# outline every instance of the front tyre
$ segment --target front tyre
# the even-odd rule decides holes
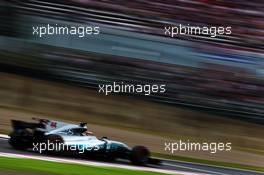
[[[46,148],[45,153],[50,154],[56,154],[54,155],[62,153],[63,151],[67,151],[69,150],[64,150],[65,146],[64,148],[64,141],[62,137],[58,135],[49,135],[48,137],[47,135],[46,144]]]
[[[148,149],[146,147],[142,146],[137,146],[133,147],[133,148],[131,152],[131,156],[130,159],[133,164],[136,165],[140,165],[142,166],[147,164],[149,160],[150,153]]]

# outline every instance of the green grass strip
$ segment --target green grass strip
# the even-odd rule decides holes
[[[165,175],[161,173],[148,172],[135,170],[130,170],[118,168],[110,168],[91,166],[73,164],[61,163],[53,162],[38,160],[26,159],[12,158],[0,157],[0,171],[5,172],[15,172],[19,173],[24,172],[40,174],[65,175]]]

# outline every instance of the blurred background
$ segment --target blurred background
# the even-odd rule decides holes
[[[136,0],[130,1],[110,0],[0,0],[0,9],[0,131],[7,134],[10,129],[10,119],[14,118],[28,120],[32,117],[44,117],[70,121],[86,121],[90,123],[89,127],[99,136],[104,135],[127,142],[130,145],[143,144],[149,147],[158,156],[165,156],[164,147],[164,142],[170,140],[190,140],[198,142],[211,141],[232,142],[233,151],[214,155],[203,152],[180,152],[176,155],[197,158],[264,166],[264,138],[263,134],[264,112],[264,3],[258,0],[239,0],[235,1],[221,0],[150,0]],[[115,81],[133,84],[166,84],[167,89],[166,93],[148,96],[127,94],[106,96],[97,93],[99,84],[110,84]],[[42,38],[32,35],[32,26],[39,26],[49,24],[67,26],[100,26],[100,35],[81,38],[74,36],[49,36]],[[232,35],[224,35],[214,38],[202,35],[182,36],[171,38],[164,36],[164,26],[176,26],[180,24],[194,26],[232,26]]]

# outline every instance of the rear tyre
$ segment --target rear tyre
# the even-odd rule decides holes
[[[14,148],[20,150],[25,150],[31,148],[32,146],[31,144],[32,136],[30,132],[26,130],[17,130],[19,131],[15,131],[11,133],[10,134],[9,144]]]
[[[150,153],[148,149],[146,147],[142,146],[135,146],[132,150],[131,155],[131,159],[130,157],[131,162],[135,165],[140,165],[142,166],[147,164],[149,160]]]

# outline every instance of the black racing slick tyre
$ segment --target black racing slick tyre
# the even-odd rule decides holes
[[[45,153],[50,154],[58,154],[64,152],[62,151],[66,151],[68,150],[64,150],[64,142],[62,137],[58,135],[49,135],[48,137],[47,135],[46,144],[46,148]]]
[[[149,160],[150,153],[148,149],[146,147],[142,146],[137,146],[133,147],[133,148],[131,152],[131,156],[130,159],[132,163],[132,164],[137,165],[138,165],[142,166],[147,164]]]
[[[20,150],[25,150],[31,147],[32,147],[31,142],[32,137],[30,133],[26,130],[18,130],[20,131],[15,131],[9,134],[10,138],[9,140],[9,144],[14,148]]]

